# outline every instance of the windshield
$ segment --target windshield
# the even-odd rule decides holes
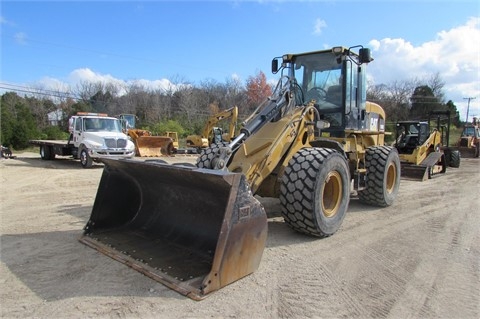
[[[131,115],[125,114],[121,116],[122,124],[123,128],[130,129],[135,128],[135,119],[136,121],[135,115]]]
[[[110,118],[84,118],[84,130],[90,132],[98,132],[102,131],[117,132],[122,132],[119,120]]]
[[[294,75],[304,94],[304,99],[306,103],[314,99],[320,106],[320,108],[334,108],[340,106],[342,102],[342,64],[337,62],[335,55],[322,53],[324,54],[299,55],[295,60]]]

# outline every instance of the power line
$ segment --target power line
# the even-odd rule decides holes
[[[31,88],[31,87],[17,85],[5,83],[0,83],[0,89],[17,92],[47,96],[61,98],[69,98],[77,100],[81,100],[82,99],[77,96],[76,96],[69,92],[56,91],[44,89]]]

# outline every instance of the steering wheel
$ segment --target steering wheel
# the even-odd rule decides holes
[[[314,87],[312,88],[306,92],[305,97],[306,97],[306,101],[311,101],[309,100],[315,99],[316,101],[325,100],[326,100],[327,93],[326,90],[320,87]]]

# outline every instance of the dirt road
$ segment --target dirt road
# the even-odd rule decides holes
[[[277,200],[261,198],[269,217],[267,245],[258,271],[216,292],[199,302],[186,298],[124,265],[77,242],[89,217],[102,171],[101,164],[91,169],[81,169],[78,161],[68,160],[42,161],[37,154],[25,153],[14,159],[0,160],[1,212],[0,314],[2,318],[470,318],[480,318],[480,160],[463,158],[460,169],[449,168],[446,174],[424,182],[402,180],[398,199],[393,206],[381,209],[366,206],[353,199],[341,228],[333,237],[319,240],[307,237],[290,230],[279,216],[280,206]],[[177,161],[191,161],[191,158],[176,158]]]

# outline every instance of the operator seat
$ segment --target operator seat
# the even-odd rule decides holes
[[[336,105],[340,106],[342,102],[342,86],[340,85],[331,85],[327,90],[326,99],[327,101]]]

